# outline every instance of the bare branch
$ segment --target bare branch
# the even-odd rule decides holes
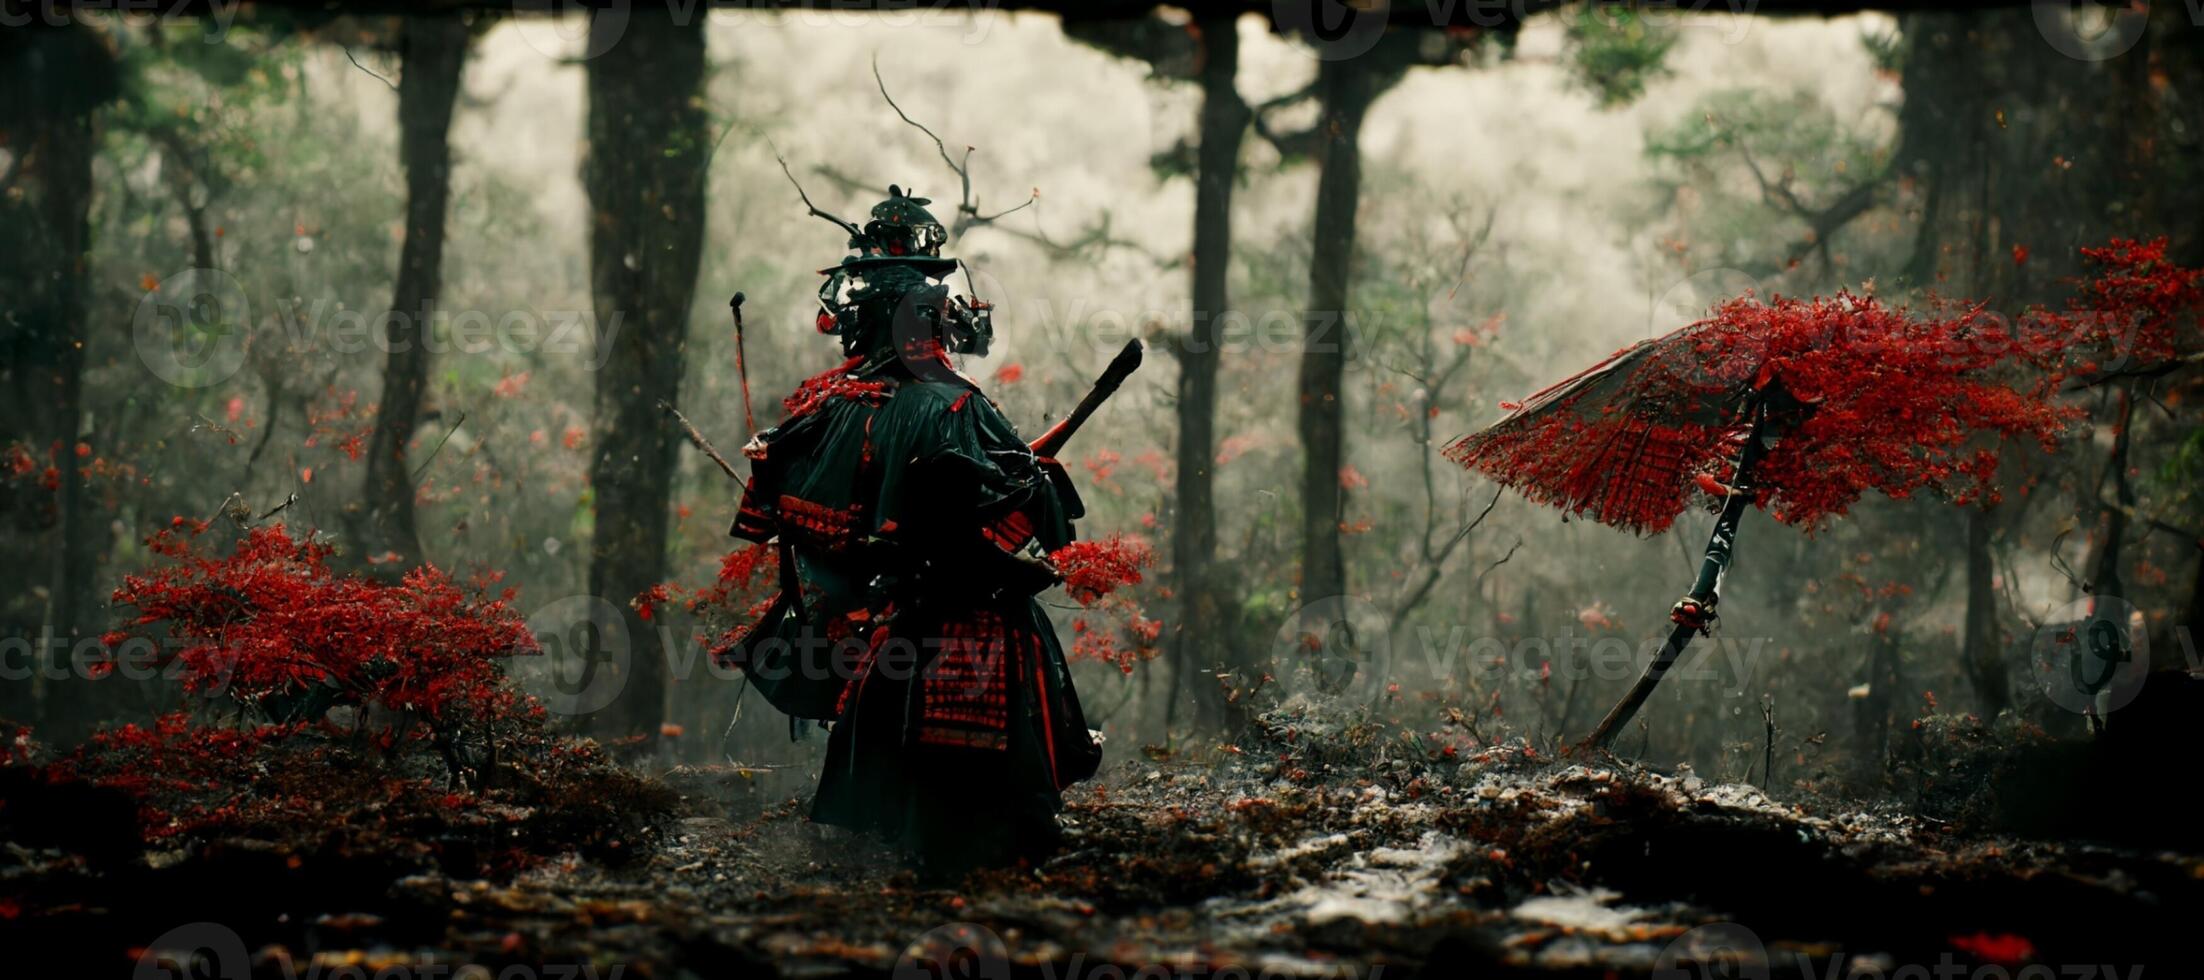
[[[860,227],[837,216],[817,208],[809,198],[802,185],[793,175],[785,159],[780,153],[770,137],[766,136],[766,140],[785,176],[798,192],[810,215],[821,218],[835,224],[855,238],[862,237],[863,232]]]
[[[905,123],[919,130],[932,140],[945,164],[964,179],[965,200],[970,200],[970,187],[967,168],[950,157],[943,140],[929,128],[913,119],[897,104],[888,91],[878,65],[878,59],[876,51],[871,60],[871,67],[878,89],[887,103]],[[967,163],[973,148],[967,146],[965,155]]]
[[[988,216],[972,215],[972,222],[978,224],[986,224],[1034,205],[1039,199],[1039,191],[1036,187],[1027,200],[1018,205],[1004,211]]]
[[[1391,615],[1391,621],[1397,624],[1425,600],[1443,576],[1445,563],[1452,553],[1491,514],[1504,490],[1494,492],[1494,496],[1477,516],[1456,531],[1444,545],[1432,553],[1426,544],[1427,563],[1424,575],[1414,590],[1397,605]]]
[[[1516,555],[1523,543],[1523,539],[1519,536],[1506,554],[1491,564],[1480,574],[1473,587],[1473,591],[1481,587],[1486,577],[1499,567],[1507,563]]]
[[[383,83],[394,92],[399,91],[399,87],[388,78],[364,66],[357,60],[349,46],[341,46],[348,60],[356,68]]]
[[[418,488],[429,467],[440,454],[445,446],[467,419],[467,413],[462,411],[459,416],[447,430],[429,455],[413,473],[412,481]]]
[[[1788,249],[1780,268],[1789,268],[1808,256],[1819,252],[1826,272],[1834,262],[1827,243],[1835,233],[1874,206],[1890,173],[1887,168],[1847,190],[1827,207],[1815,208],[1805,203],[1792,188],[1789,174],[1779,181],[1771,180],[1742,141],[1732,139],[1738,153],[1760,188],[1764,202],[1777,207],[1806,224],[1808,228],[1807,237]]]
[[[950,233],[959,237],[973,225],[983,226],[1033,205],[1041,196],[1038,188],[1033,189],[1027,200],[1019,205],[993,215],[982,215],[973,194],[969,162],[976,148],[966,145],[961,161],[952,157],[940,136],[905,112],[890,94],[880,70],[876,51],[870,63],[877,87],[885,101],[901,120],[926,135],[934,144],[942,160],[960,180],[960,197],[956,207],[958,217]]]

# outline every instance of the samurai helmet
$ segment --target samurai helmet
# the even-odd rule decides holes
[[[888,198],[871,208],[870,219],[863,229],[864,242],[859,247],[868,253],[897,257],[918,256],[938,257],[946,240],[946,229],[925,207],[931,199],[907,195],[898,185],[890,184]]]
[[[848,243],[857,253],[843,257],[839,264],[819,271],[826,277],[819,290],[818,330],[840,337],[846,354],[860,356],[884,350],[985,355],[993,337],[989,305],[951,297],[946,280],[959,266],[958,260],[941,255],[947,231],[926,207],[931,200],[907,194],[902,187],[890,184],[888,197],[872,208],[863,227],[826,216],[852,234]]]

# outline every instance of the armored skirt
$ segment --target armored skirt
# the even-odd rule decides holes
[[[812,817],[818,822],[878,833],[945,869],[1003,862],[1043,850],[1053,841],[1062,788],[1092,775],[1100,760],[1053,628],[1031,595],[1052,581],[1036,556],[1070,541],[1079,504],[1060,468],[1035,458],[998,410],[966,381],[916,379],[894,360],[872,373],[853,365],[813,380],[790,401],[792,417],[746,448],[754,467],[734,533],[783,547],[784,582],[798,583],[802,603],[782,601],[752,630],[743,648],[716,652],[743,667],[777,708],[833,724]]]

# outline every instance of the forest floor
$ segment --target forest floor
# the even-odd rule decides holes
[[[801,799],[762,800],[748,771],[688,767],[663,777],[686,801],[623,862],[559,855],[507,876],[465,877],[370,848],[307,855],[271,842],[239,841],[147,858],[120,873],[53,849],[7,841],[0,862],[0,933],[11,953],[94,977],[118,974],[180,947],[216,950],[206,976],[240,976],[239,955],[261,976],[1038,976],[1054,978],[1191,977],[1623,976],[2132,977],[2130,965],[2180,953],[2204,901],[2204,860],[2192,855],[1969,832],[1896,806],[1775,802],[1758,790],[1607,761],[1573,764],[1516,747],[1455,760],[1337,731],[1302,731],[1286,742],[1189,763],[1155,751],[1067,794],[1065,849],[1039,865],[980,873],[953,887],[932,886],[867,841],[809,824]],[[569,969],[503,973],[521,964],[567,964]],[[960,945],[978,952],[944,973]]]

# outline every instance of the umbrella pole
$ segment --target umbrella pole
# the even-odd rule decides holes
[[[1695,634],[1704,632],[1714,619],[1721,579],[1731,562],[1738,524],[1753,499],[1752,471],[1765,451],[1761,438],[1765,413],[1757,410],[1739,459],[1732,485],[1706,546],[1699,574],[1689,593],[1672,608],[1671,618],[1676,624],[1665,643],[1626,695],[1614,705],[1594,731],[1579,744],[1579,749],[1606,750],[1651,695],[1655,688],[1679,658]]]

